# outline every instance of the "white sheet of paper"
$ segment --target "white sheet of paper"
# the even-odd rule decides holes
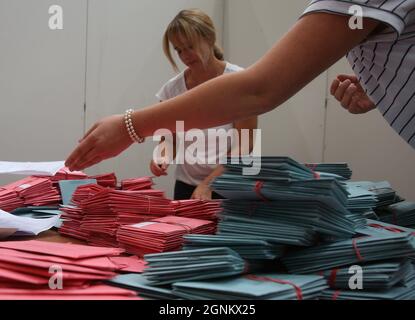
[[[0,209],[0,229],[5,229],[9,228],[18,230],[12,235],[17,236],[37,235],[42,232],[50,229],[55,226],[58,222],[60,217],[56,216],[50,218],[44,219],[38,219],[23,217],[16,216],[4,211]]]
[[[54,176],[60,169],[65,168],[64,161],[45,162],[16,162],[0,161],[0,174],[5,174],[28,175],[37,175]]]

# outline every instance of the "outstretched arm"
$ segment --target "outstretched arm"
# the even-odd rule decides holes
[[[210,128],[268,112],[282,104],[342,57],[350,50],[364,40],[377,26],[379,22],[369,19],[364,20],[364,29],[350,30],[348,23],[350,17],[325,13],[313,13],[302,18],[293,27],[266,55],[250,68],[240,72],[216,78],[176,98],[135,112],[133,116],[133,123],[138,135],[145,137],[152,136],[157,129],[164,128],[175,132],[176,120],[184,121],[186,130],[194,128]],[[95,164],[105,159],[116,156],[130,146],[131,142],[122,122],[122,116],[113,116],[97,123],[67,160],[66,165],[73,170],[79,170]]]

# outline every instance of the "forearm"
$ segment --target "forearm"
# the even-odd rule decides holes
[[[304,17],[257,63],[247,70],[214,79],[176,98],[148,108],[136,111],[133,117],[133,121],[141,136],[150,136],[159,128],[164,128],[176,132],[176,120],[184,121],[185,130],[196,128],[204,129],[221,125],[268,112],[280,105],[292,96],[343,56],[352,48],[365,39],[378,24],[371,20],[365,20],[365,30],[350,30],[348,26],[348,18],[329,14],[322,13]]]
[[[210,185],[211,181],[212,183],[214,179],[222,175],[225,171],[225,169],[223,165],[218,165],[212,172],[211,174],[204,179],[202,183],[208,185]]]

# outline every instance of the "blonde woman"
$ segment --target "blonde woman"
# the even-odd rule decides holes
[[[162,102],[174,98],[200,85],[207,81],[222,75],[244,70],[238,66],[225,61],[222,50],[216,43],[216,33],[214,25],[210,17],[202,11],[194,9],[192,10],[184,10],[178,13],[168,26],[164,35],[163,44],[164,53],[175,70],[179,71],[172,53],[173,48],[181,61],[187,68],[166,83],[155,96]],[[211,181],[222,173],[222,166],[218,165],[220,155],[229,150],[217,150],[216,145],[208,142],[208,130],[204,130],[205,143],[207,148],[205,156],[197,164],[190,164],[185,161],[177,165],[175,175],[176,180],[174,194],[175,200],[195,199],[208,200],[221,198],[215,193],[208,187]],[[252,117],[244,120],[228,123],[213,129],[235,129],[239,131],[243,129],[257,129],[257,117]],[[150,164],[150,169],[155,176],[167,175],[168,164],[175,156],[176,152],[172,155],[165,155],[167,159],[165,164],[157,164],[153,159]],[[193,142],[182,141],[185,152]],[[173,151],[181,143],[174,137],[173,142]],[[251,134],[250,151],[252,151],[253,136]],[[215,165],[207,164],[215,162]]]

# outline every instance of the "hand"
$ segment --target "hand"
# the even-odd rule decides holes
[[[333,82],[331,88],[331,94],[341,103],[342,107],[349,111],[350,113],[355,114],[363,114],[368,112],[376,108],[375,104],[371,100],[367,95],[358,80],[356,76],[340,75]]]
[[[153,174],[157,177],[163,176],[167,176],[168,175],[167,170],[169,166],[167,163],[165,163],[157,164],[153,159],[150,164],[150,169]]]
[[[191,199],[204,200],[212,200],[212,191],[208,185],[204,183],[200,183],[202,184],[199,184],[193,193]]]
[[[84,169],[92,166],[104,160],[117,156],[126,149],[133,143],[125,126],[123,115],[114,115],[116,116],[111,116],[97,122],[85,135],[79,142],[79,144],[66,161],[65,165],[72,171],[84,170]]]

